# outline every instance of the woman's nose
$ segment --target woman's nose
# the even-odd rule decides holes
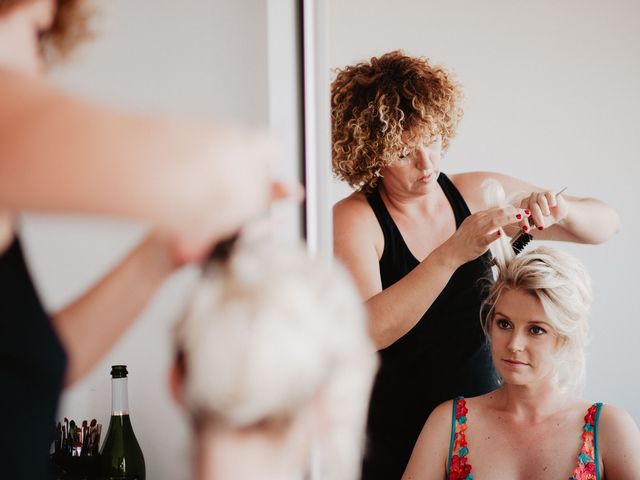
[[[524,350],[524,339],[522,335],[514,332],[511,336],[507,345],[508,351],[513,352],[518,352]]]
[[[429,156],[429,152],[424,148],[418,148],[415,157],[416,167],[420,170],[428,170],[431,164],[431,161]]]

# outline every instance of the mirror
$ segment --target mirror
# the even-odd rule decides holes
[[[635,276],[640,267],[635,240],[640,233],[637,209],[640,199],[636,183],[640,173],[640,165],[635,159],[640,147],[638,112],[640,108],[640,34],[634,22],[640,13],[640,6],[633,2],[617,1],[606,5],[599,2],[476,2],[469,0],[446,2],[401,0],[392,5],[382,0],[329,0],[329,62],[331,69],[342,68],[400,48],[411,56],[423,56],[451,71],[464,90],[464,117],[441,163],[442,172],[451,173],[482,170],[504,173],[556,191],[567,184],[567,194],[600,198],[616,209],[622,218],[623,230],[601,246],[567,244],[558,245],[584,261],[594,281],[595,299],[591,315],[592,340],[588,353],[586,398],[615,404],[625,409],[640,423],[640,389],[635,383],[637,358],[633,349],[640,330],[637,319],[640,308]],[[352,192],[344,183],[334,180],[328,206]]]
[[[295,1],[252,2],[205,2],[194,0],[167,2],[115,0],[111,2],[90,1],[96,12],[91,21],[96,37],[84,45],[69,62],[60,65],[51,72],[51,80],[76,95],[131,111],[207,120],[233,125],[270,126],[283,141],[284,158],[279,178],[299,178],[301,137],[297,115],[300,108],[296,38],[297,30]],[[148,478],[163,479],[190,478],[191,446],[190,426],[170,396],[167,382],[168,370],[173,358],[173,328],[197,276],[197,271],[186,269],[167,282],[124,336],[85,379],[64,391],[56,419],[97,419],[106,430],[111,410],[110,365],[127,364],[130,372],[129,401],[135,432],[145,456]],[[141,226],[99,218],[51,217],[43,215],[27,215],[22,221],[21,236],[26,248],[30,267],[45,305],[50,312],[58,310],[86,290],[136,245],[143,233]],[[278,207],[287,217],[279,232],[295,238],[300,236],[300,207],[292,203]]]

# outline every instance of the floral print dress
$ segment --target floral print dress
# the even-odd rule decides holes
[[[469,451],[465,435],[467,427],[467,413],[466,400],[462,397],[458,397],[453,402],[451,441],[449,452],[448,468],[446,480],[473,480],[472,467],[467,461]],[[590,406],[584,418],[584,423],[582,435],[583,443],[578,455],[577,464],[569,480],[600,480],[600,474],[597,460],[598,456],[597,437],[597,426],[602,403],[597,403]]]

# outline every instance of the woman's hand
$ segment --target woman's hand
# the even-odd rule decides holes
[[[273,181],[270,185],[269,195],[262,211],[256,210],[252,218],[249,210],[244,217],[239,216],[239,220],[245,220],[242,224],[238,224],[236,231],[223,236],[217,235],[212,237],[204,236],[195,238],[188,236],[179,235],[171,241],[170,249],[173,260],[178,267],[190,262],[201,262],[207,259],[212,251],[218,243],[227,241],[237,236],[253,238],[272,234],[286,227],[286,222],[282,219],[269,214],[269,208],[273,203],[283,200],[301,201],[304,196],[304,189],[300,184],[293,182]]]
[[[219,127],[217,132],[204,130],[204,148],[191,158],[191,164],[186,165],[190,159],[180,159],[175,198],[182,194],[191,202],[187,206],[188,214],[168,218],[173,223],[159,227],[175,236],[175,255],[179,263],[184,263],[204,260],[215,244],[251,229],[252,224],[263,222],[275,202],[286,200],[301,201],[304,189],[294,180],[274,180],[272,173],[280,159],[281,146],[265,133],[249,130]]]
[[[484,254],[492,243],[503,235],[502,228],[508,225],[514,225],[527,220],[528,215],[524,208],[519,208],[512,206],[506,206],[480,211],[468,216],[452,236],[439,247],[446,260],[454,262],[456,267],[475,259]]]
[[[531,229],[536,228],[539,230],[543,230],[557,223],[566,218],[569,212],[569,204],[561,194],[557,195],[550,191],[532,192],[529,196],[522,199],[520,203],[520,208],[530,213],[530,216],[525,216],[519,224],[519,226],[524,232],[528,233]]]

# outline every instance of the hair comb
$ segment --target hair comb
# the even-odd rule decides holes
[[[513,251],[515,255],[519,254],[533,238],[531,234],[521,231],[511,239],[511,246]],[[566,186],[555,194],[556,198],[568,188]]]

